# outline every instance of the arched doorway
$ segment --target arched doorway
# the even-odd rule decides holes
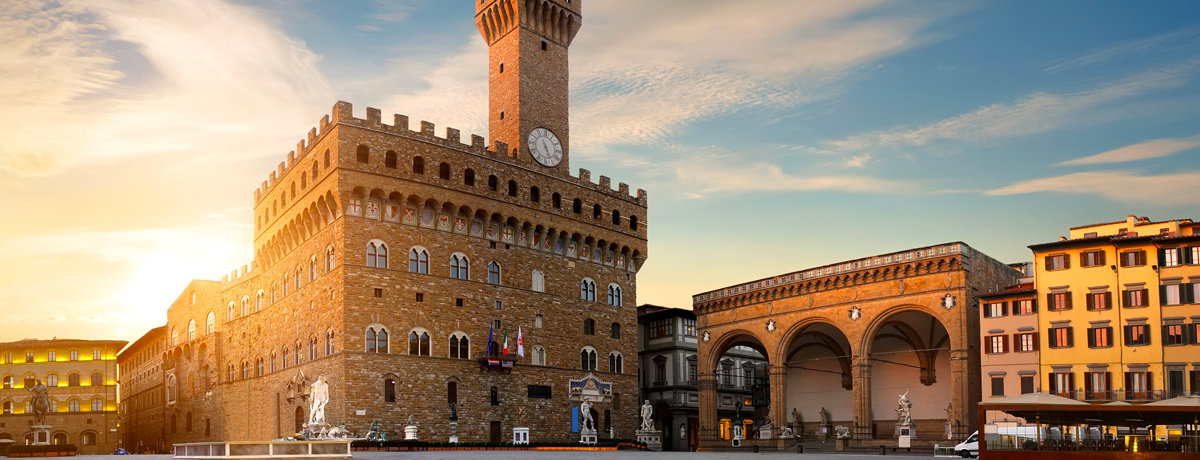
[[[306,415],[303,407],[298,405],[295,409],[295,420],[294,433],[299,433],[303,430],[303,426],[306,422]]]
[[[764,422],[771,404],[770,367],[768,350],[757,337],[745,331],[733,331],[716,340],[708,350],[702,348],[699,362],[704,368],[700,376],[700,406],[701,443],[713,447],[727,445],[740,431],[744,440],[755,439],[757,427]]]
[[[897,436],[898,423],[901,417],[899,412],[901,395],[911,404],[910,416],[916,426],[916,437],[944,436],[944,426],[949,408],[945,404],[952,399],[955,389],[951,378],[950,335],[942,322],[928,313],[918,310],[907,310],[891,314],[875,324],[872,334],[864,342],[867,357],[871,365],[870,396],[871,429],[874,437],[889,438]]]
[[[822,409],[829,413],[829,430],[836,425],[852,426],[855,413],[852,370],[853,352],[850,341],[842,330],[828,322],[812,322],[799,327],[792,335],[783,352],[783,364],[787,367],[786,390],[787,400],[782,412],[784,420],[777,421],[777,426],[791,425],[797,434],[815,436],[820,432]],[[795,427],[796,413],[800,416],[801,425]]]

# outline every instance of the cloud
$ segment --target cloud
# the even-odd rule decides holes
[[[988,191],[986,195],[1000,196],[1048,192],[1075,194],[1097,195],[1112,201],[1145,205],[1194,205],[1194,197],[1200,193],[1200,172],[1191,172],[1157,175],[1143,175],[1135,171],[1110,170],[1106,171],[1084,172],[1029,180],[1015,183],[999,189]]]
[[[1200,135],[1190,137],[1171,139],[1158,139],[1127,146],[1090,156],[1066,161],[1056,164],[1056,166],[1064,166],[1127,162],[1169,156],[1179,152],[1200,147]]]
[[[874,132],[822,143],[829,152],[842,154],[878,148],[898,148],[908,146],[924,146],[936,141],[947,140],[966,142],[978,142],[1027,135],[1049,131],[1073,124],[1089,124],[1107,120],[1104,105],[1125,100],[1154,91],[1181,86],[1187,82],[1199,61],[1192,60],[1183,64],[1143,72],[1128,78],[1087,90],[1067,93],[1035,93],[1010,103],[997,103],[918,128]]]
[[[1121,41],[1092,50],[1081,56],[1060,60],[1047,64],[1046,72],[1056,72],[1090,65],[1106,61],[1134,55],[1140,55],[1150,51],[1175,51],[1196,48],[1200,43],[1200,25],[1168,32],[1141,39]]]
[[[715,159],[706,160],[697,158],[678,162],[675,167],[677,178],[683,184],[695,187],[706,193],[727,191],[734,192],[807,192],[830,191],[854,193],[902,194],[916,192],[918,188],[915,183],[858,175],[827,175],[805,176],[786,173],[779,165],[763,162],[742,166]],[[688,198],[699,198],[703,196],[689,193]]]

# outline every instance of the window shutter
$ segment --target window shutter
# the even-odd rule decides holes
[[[1096,306],[1095,305],[1095,294],[1085,294],[1086,308],[1088,310],[1095,310]]]
[[[986,354],[990,354],[993,353],[992,341],[990,336],[985,336],[985,341],[984,345],[985,351]]]
[[[1048,293],[1046,296],[1048,309],[1049,311],[1053,311],[1056,309],[1056,305],[1054,303],[1054,298],[1052,293]]]
[[[985,302],[986,303],[981,303],[982,315],[983,318],[990,318],[990,304]]]
[[[1002,310],[1002,316],[1007,316],[1009,313],[1008,306],[1009,308],[1009,302],[1005,301],[1006,302],[1002,302],[1002,307],[1001,312]]]
[[[1071,258],[1070,254],[1064,254],[1063,257],[1063,264],[1064,264],[1063,268],[1068,270],[1071,266]]]
[[[1161,328],[1162,334],[1164,338],[1164,345],[1168,345],[1169,329],[1168,331],[1169,326],[1167,325],[1162,325]]]
[[[1004,352],[1007,353],[1011,351],[1010,344],[1010,337],[1009,335],[1005,335],[1002,339],[1003,346],[1004,348]],[[1016,336],[1011,336],[1014,337]]]
[[[1097,328],[1090,328],[1087,330],[1088,348],[1096,348],[1096,334]]]
[[[1038,300],[1035,295],[1031,300],[1031,304],[1032,310],[1033,313],[1037,313],[1038,307]]]
[[[1111,372],[1106,371],[1105,374],[1105,391],[1111,391],[1112,389],[1111,376]]]
[[[1125,345],[1131,345],[1132,343],[1131,337],[1132,333],[1132,326],[1126,325],[1123,328],[1123,335],[1124,339],[1123,341]]]
[[[1067,327],[1067,347],[1073,347],[1073,327]]]
[[[1048,270],[1052,269],[1051,262],[1051,256],[1045,256],[1044,259],[1044,266],[1046,270]]]
[[[1189,265],[1193,263],[1191,251],[1191,247],[1183,247],[1179,247],[1181,263],[1184,264]]]
[[[1065,309],[1069,310],[1073,308],[1072,296],[1072,292],[1068,292],[1066,293],[1065,294]]]
[[[1137,252],[1138,260],[1138,266],[1142,266],[1146,265],[1147,261],[1146,257],[1146,251],[1142,250],[1141,250]]]
[[[1168,250],[1160,247],[1157,251],[1157,263],[1160,267],[1164,266],[1165,256],[1165,252]]]
[[[1194,302],[1193,289],[1193,284],[1189,283],[1184,283],[1180,285],[1180,304],[1189,304]]]
[[[1144,373],[1146,374],[1146,389],[1147,393],[1152,392],[1154,387],[1153,382],[1152,372],[1147,371],[1149,372]]]
[[[1167,305],[1167,285],[1159,285],[1159,300],[1160,306]]]
[[[1106,264],[1105,256],[1106,252],[1102,250],[1101,251],[1097,251],[1097,265],[1102,266]]]
[[[1112,347],[1113,346],[1112,341],[1114,340],[1113,333],[1113,327],[1110,326],[1105,328],[1106,330],[1108,342],[1108,347]]]
[[[1137,306],[1145,306],[1149,305],[1148,298],[1148,289],[1142,289],[1141,291],[1142,295],[1141,304]]]
[[[1032,335],[1033,346],[1033,350],[1036,351],[1040,349],[1039,334],[1038,332],[1033,332]]]
[[[1053,394],[1057,393],[1057,379],[1055,374],[1049,374],[1049,394]]]
[[[1105,305],[1106,309],[1111,309],[1112,307],[1112,293],[1110,292],[1106,292],[1104,293]]]
[[[1084,387],[1085,391],[1085,394],[1089,394],[1093,392],[1093,388],[1091,374],[1090,372],[1084,374],[1085,376],[1085,383]]]
[[[1152,340],[1149,326],[1145,326],[1143,329],[1145,333],[1145,337],[1144,344],[1151,344]]]
[[[1074,376],[1074,372],[1070,372],[1067,374],[1068,378],[1068,386],[1070,386],[1066,389],[1068,393],[1069,392],[1075,389],[1076,387]]]

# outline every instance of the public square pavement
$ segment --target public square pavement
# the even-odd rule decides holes
[[[931,454],[922,455],[890,453],[886,456],[859,454],[843,454],[825,453],[797,454],[793,452],[742,453],[736,452],[656,452],[623,450],[624,451],[435,451],[413,452],[354,452],[354,460],[449,460],[468,459],[491,460],[560,460],[585,459],[620,460],[629,459],[646,460],[706,458],[728,460],[741,459],[780,460],[784,459],[809,460],[856,460],[898,458],[932,458]],[[169,455],[140,455],[125,457],[104,456],[108,459],[125,458],[132,460],[171,460],[173,456]],[[93,458],[98,456],[82,455],[76,458]]]

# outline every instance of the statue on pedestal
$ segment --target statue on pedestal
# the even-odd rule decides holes
[[[652,417],[653,408],[647,399],[641,407],[641,415],[642,421],[640,431],[655,431],[651,417]]]
[[[906,396],[908,392],[906,390],[906,393],[899,396],[898,407],[897,411],[899,416],[899,424],[904,425],[911,425],[912,423],[911,413],[912,403]]]
[[[312,398],[310,404],[309,425],[326,425],[325,415],[324,410],[329,400],[329,386],[326,380],[325,374],[320,374],[315,382],[311,385],[311,389],[310,393]]]
[[[823,406],[820,411],[820,425],[830,425],[830,418],[831,414]]]
[[[40,379],[36,379],[36,384],[25,389],[32,394],[31,402],[31,406],[34,417],[34,425],[41,426],[45,426],[46,422],[46,416],[49,410],[49,400],[47,387],[42,383]]]
[[[591,411],[592,403],[586,397],[580,405],[580,422],[582,430],[589,430],[594,431],[595,429],[594,421],[591,415]]]

